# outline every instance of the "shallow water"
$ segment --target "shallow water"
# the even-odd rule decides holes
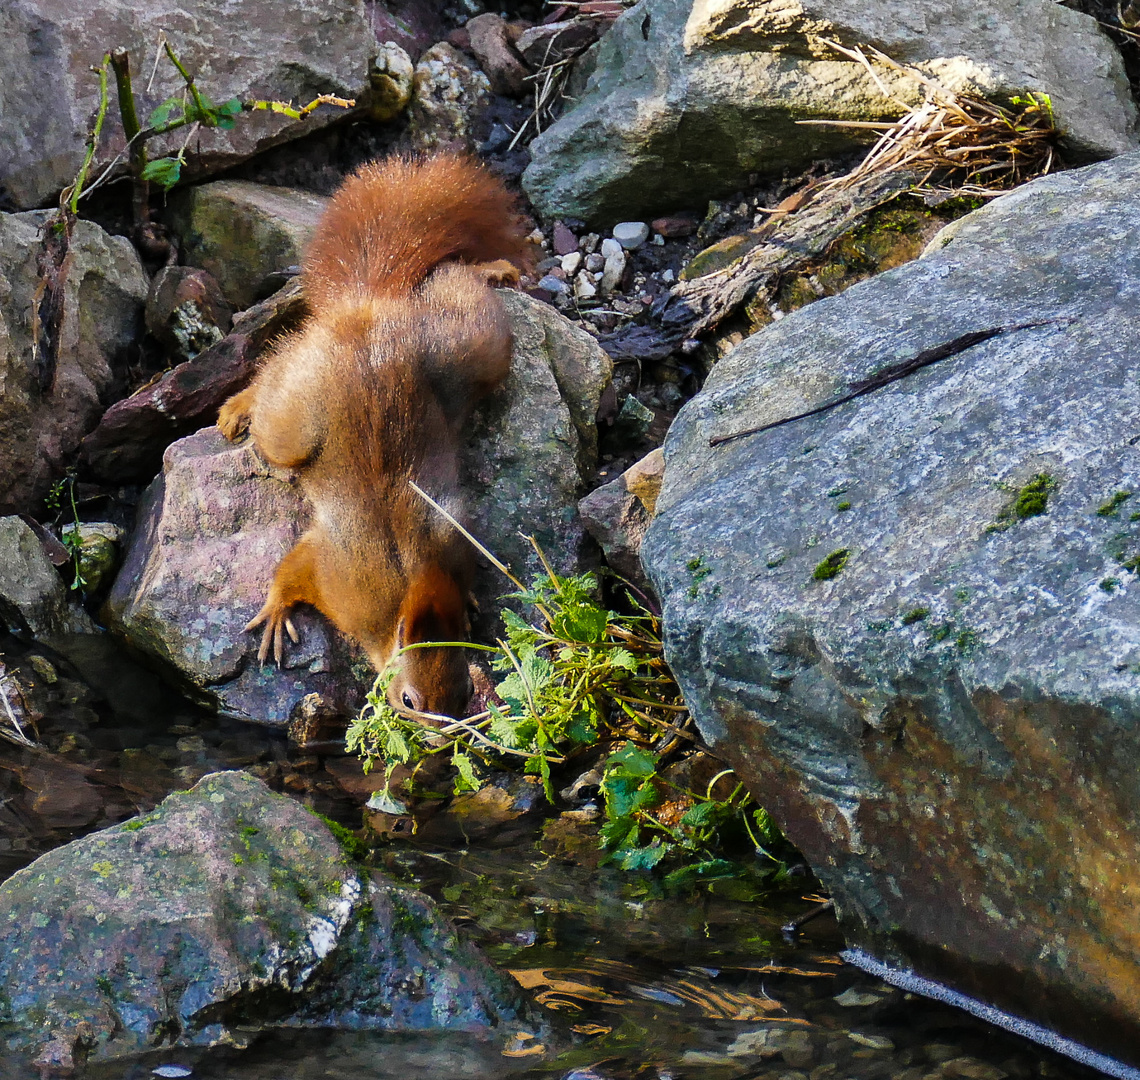
[[[795,941],[786,938],[779,927],[811,908],[810,887],[754,902],[728,896],[661,897],[640,879],[610,869],[590,870],[543,856],[520,840],[507,848],[422,850],[395,844],[377,852],[376,868],[427,891],[528,990],[551,1021],[551,1032],[542,1041],[457,1034],[401,1035],[280,1030],[250,1035],[250,1048],[194,1052],[164,1050],[143,1061],[90,1068],[92,1080],[143,1079],[161,1062],[191,1066],[195,1076],[254,1080],[349,1077],[365,1080],[438,1080],[519,1076],[576,1080],[909,1080],[1076,1080],[1101,1074],[972,1018],[959,1010],[892,988],[840,960],[842,941],[829,915],[812,921]],[[40,678],[28,701],[50,754],[0,743],[0,877],[5,877],[49,848],[152,807],[167,793],[219,768],[247,768],[319,811],[357,825],[352,770],[337,749],[291,750],[280,734],[207,716],[118,653],[105,638],[68,644],[68,659],[9,640],[0,643],[5,664]],[[0,1059],[0,1080],[33,1075],[26,1061]],[[57,681],[46,682],[42,660],[33,667],[33,651],[51,664]]]

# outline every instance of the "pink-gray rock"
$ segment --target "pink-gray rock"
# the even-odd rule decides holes
[[[372,29],[377,43],[392,42],[402,47],[414,61],[425,51],[445,35],[445,26],[441,16],[441,6],[434,0],[373,0],[368,6]]]
[[[469,20],[465,26],[472,50],[489,80],[494,93],[515,97],[522,96],[527,88],[526,78],[530,75],[530,70],[517,53],[511,40],[512,36],[507,23],[498,14],[486,13]]]
[[[689,236],[696,232],[699,222],[695,215],[675,214],[655,219],[651,223],[651,230],[665,238],[681,238]]]
[[[579,250],[578,240],[574,233],[562,221],[555,221],[553,229],[553,249],[556,255],[563,256]]]
[[[135,250],[125,238],[111,236],[90,222],[78,221],[71,240],[71,262],[63,293],[63,309],[54,386],[42,392],[36,378],[29,314],[37,300],[38,275],[36,261],[45,212],[13,215],[0,215],[0,403],[0,513],[35,512],[51,484],[72,461],[82,438],[95,424],[126,350],[141,335],[143,307],[149,284]]]
[[[373,675],[365,662],[354,663],[354,650],[320,617],[306,608],[293,617],[301,640],[287,648],[283,668],[256,662],[260,634],[242,629],[261,607],[278,562],[296,542],[307,524],[307,507],[291,475],[268,468],[249,443],[234,446],[210,427],[167,448],[162,472],[145,493],[131,545],[103,611],[108,626],[136,647],[174,669],[195,688],[196,696],[225,714],[272,725],[285,725],[295,704],[310,692],[318,693],[346,713],[356,709]]]
[[[537,26],[525,30],[517,39],[516,48],[526,62],[535,70],[578,54],[598,39],[605,24],[601,19],[571,19]]]
[[[199,0],[192,5],[173,0],[125,4],[117,0],[93,0],[78,5],[67,0],[7,0],[0,8],[0,70],[5,71],[5,91],[0,116],[0,175],[19,208],[42,205],[73,180],[83,156],[87,132],[98,101],[98,81],[91,71],[110,48],[126,48],[131,55],[139,113],[144,120],[161,101],[184,90],[184,81],[163,57],[152,83],[149,66],[157,43],[164,34],[203,92],[218,104],[234,96],[244,99],[274,99],[306,103],[321,92],[353,99],[366,88],[367,63],[376,42],[364,0],[329,5],[325,0],[291,0],[286,5],[258,0]],[[233,165],[259,150],[313,131],[344,117],[343,110],[324,105],[299,122],[266,110],[241,114],[232,130],[201,128],[193,138],[191,164],[198,174]],[[113,104],[104,129],[98,161],[109,162],[124,146]],[[176,151],[186,138],[185,129],[150,142],[151,157]]]
[[[17,516],[0,517],[0,617],[5,625],[31,634],[39,638],[49,638],[59,635],[95,632],[94,624],[69,591],[60,574],[45,553],[39,539],[30,527]]]

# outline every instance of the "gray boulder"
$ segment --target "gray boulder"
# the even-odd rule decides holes
[[[305,609],[298,613],[299,645],[287,644],[284,669],[256,663],[260,633],[242,633],[242,627],[260,608],[278,562],[306,528],[308,509],[291,474],[269,469],[248,443],[233,446],[212,427],[173,444],[165,453],[162,475],[146,491],[132,542],[104,610],[109,626],[139,648],[174,668],[205,702],[229,714],[266,724],[284,725],[298,702],[312,692],[343,713],[353,711],[372,677],[371,669],[321,617]],[[520,293],[502,292],[516,335],[511,373],[503,387],[483,403],[473,419],[462,463],[472,532],[524,579],[541,573],[541,563],[521,533],[534,534],[559,572],[574,572],[590,564],[592,550],[575,508],[596,459],[596,411],[613,365],[594,340],[547,306]],[[499,595],[513,587],[489,566],[479,577],[476,593],[487,618],[497,615]]]
[[[91,222],[78,221],[70,244],[71,262],[63,292],[63,308],[54,385],[41,393],[37,379],[29,314],[37,300],[39,280],[36,261],[45,213],[12,214],[0,214],[0,487],[0,513],[35,511],[56,476],[71,462],[83,436],[95,426],[123,354],[142,333],[142,313],[149,284],[136,251],[124,237],[112,237]]]
[[[245,310],[261,297],[258,292],[267,276],[300,264],[303,253],[328,202],[326,198],[296,189],[270,186],[247,181],[225,180],[192,187],[172,198],[171,226],[181,240],[181,253],[186,262],[209,272],[217,281],[226,299],[237,310]]]
[[[532,162],[524,175],[523,185],[542,215],[580,217],[600,225],[700,204],[741,187],[750,173],[799,168],[859,145],[858,133],[836,128],[797,126],[802,119],[879,120],[899,112],[883,96],[864,67],[832,51],[821,39],[878,47],[897,61],[914,64],[953,90],[971,88],[996,99],[1042,91],[1050,96],[1058,122],[1074,151],[1103,157],[1137,146],[1137,118],[1119,54],[1091,18],[1048,0],[1007,0],[978,6],[969,0],[911,2],[804,0],[783,4],[761,4],[746,0],[642,0],[619,17],[597,48],[592,76],[572,109],[531,144]],[[919,88],[885,70],[880,75],[896,94],[913,99]]]
[[[56,568],[45,553],[39,539],[30,527],[17,516],[0,517],[0,618],[8,627],[42,639],[77,633],[95,633],[95,627],[90,618],[74,599]]]
[[[668,656],[707,739],[774,812],[832,893],[855,958],[874,955],[1140,1065],[1140,980],[1131,896],[1140,885],[1140,800],[1133,766],[1140,752],[1140,328],[1134,313],[1140,290],[1140,153],[1030,183],[956,223],[937,237],[922,259],[813,304],[747,339],[715,367],[703,392],[682,410],[665,444],[668,471],[641,558],[664,603]],[[710,448],[710,438],[797,415],[843,394],[878,370],[975,331],[1057,318],[1071,320],[999,334],[854,401],[747,438]]]
[[[84,1058],[95,1061],[140,1054],[160,1044],[180,1046],[243,1045],[251,1040],[250,1026],[401,1030],[482,1030],[521,1018],[517,994],[473,948],[459,940],[428,898],[355,866],[325,824],[298,803],[270,792],[262,782],[240,771],[209,774],[189,791],[172,794],[153,811],[50,852],[0,885],[0,1026],[9,1048],[38,1054],[40,1067],[68,1068]]]
[[[184,82],[163,56],[152,83],[149,68],[157,43],[165,33],[186,68],[197,77],[199,88],[217,104],[232,98],[285,100],[303,105],[323,92],[354,99],[366,89],[368,59],[377,49],[364,0],[348,0],[331,8],[324,0],[297,0],[284,6],[259,0],[204,0],[189,8],[172,0],[125,4],[117,0],[99,0],[77,5],[64,0],[9,0],[0,7],[0,69],[8,73],[0,92],[0,179],[19,208],[38,207],[74,179],[82,159],[90,123],[98,102],[98,81],[91,71],[111,48],[130,50],[139,115],[144,120],[163,99],[183,93]],[[241,115],[231,131],[203,128],[194,136],[194,167],[200,171],[216,171],[276,144],[316,130],[344,116],[343,110],[326,105],[299,122],[266,110]],[[110,108],[98,160],[107,162],[124,147],[111,80]],[[178,151],[187,136],[184,128],[148,143],[152,157]]]

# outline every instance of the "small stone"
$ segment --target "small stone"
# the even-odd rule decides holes
[[[675,282],[676,276],[672,268],[668,268],[660,273],[660,280],[666,284],[671,284]]]
[[[653,231],[665,238],[678,238],[690,236],[696,231],[698,224],[696,218],[686,215],[673,215],[653,220],[651,224]]]
[[[665,238],[659,233],[654,233],[650,239],[650,243],[655,246],[663,246],[665,242]]]
[[[555,256],[550,256],[538,262],[535,270],[541,275],[547,273],[556,267],[561,267],[561,257]]]
[[[852,1041],[861,1046],[876,1050],[890,1050],[894,1049],[894,1042],[889,1038],[884,1036],[861,1033],[852,1031],[847,1034]]]
[[[585,259],[585,269],[592,273],[599,273],[604,269],[605,263],[605,257],[598,253],[589,253]]]
[[[614,239],[627,251],[637,250],[645,243],[649,236],[651,230],[645,222],[622,222],[615,226],[612,234]]]
[[[553,231],[553,251],[560,256],[568,255],[573,252],[577,252],[579,248],[579,241],[572,231],[561,221],[555,221]]]
[[[813,1063],[815,1056],[815,1048],[811,1036],[804,1030],[781,1032],[782,1037],[779,1049],[785,1063],[795,1069],[809,1068]]]
[[[152,1075],[167,1078],[184,1078],[192,1075],[192,1069],[186,1066],[175,1064],[166,1064],[155,1067],[152,1071]]]
[[[577,273],[583,262],[583,255],[576,249],[564,255],[561,261],[561,267],[566,274],[572,277]]]
[[[618,252],[607,255],[604,265],[600,287],[603,294],[608,294],[614,291],[618,286],[624,273],[626,264],[626,257],[623,251],[619,248]]]
[[[601,245],[600,250],[603,257],[608,258],[617,254],[623,254],[623,249],[620,243],[616,240],[612,238],[608,238],[601,241]]]
[[[544,248],[548,246],[548,242],[540,229],[536,228],[528,235],[527,239],[531,242],[540,245]]]
[[[960,1080],[1004,1080],[1009,1074],[1000,1068],[972,1057],[963,1056],[949,1060],[942,1064],[941,1071],[942,1076],[948,1078],[960,1078]]]
[[[596,251],[601,238],[598,233],[589,233],[582,237],[579,242],[579,248],[587,255],[594,253]]]
[[[537,287],[546,291],[554,295],[558,295],[569,291],[566,282],[557,277],[552,274],[547,274],[537,282]]]
[[[581,272],[576,278],[574,282],[574,295],[579,300],[586,300],[595,298],[597,294],[597,288],[590,275]]]
[[[48,659],[38,654],[32,654],[27,658],[35,674],[47,685],[53,685],[58,682],[58,672]]]
[[[838,1004],[844,1007],[861,1007],[874,1005],[883,1000],[882,995],[858,990],[854,986],[832,999]]]

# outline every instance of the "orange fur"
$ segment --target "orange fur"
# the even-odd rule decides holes
[[[247,429],[270,463],[295,469],[313,509],[313,524],[278,567],[264,606],[246,628],[264,627],[259,657],[282,660],[285,633],[297,640],[288,614],[293,605],[307,602],[362,645],[380,670],[400,647],[421,641],[465,641],[473,561],[470,545],[409,487],[413,479],[439,502],[456,502],[459,434],[474,402],[494,389],[508,373],[511,339],[505,313],[490,285],[517,281],[519,269],[529,269],[530,253],[512,198],[500,182],[466,158],[443,155],[420,162],[397,159],[365,165],[333,197],[304,260],[305,293],[313,314],[303,329],[278,343],[248,388],[224,403],[218,425],[231,440]],[[457,648],[423,648],[404,652],[389,691],[394,703],[427,712],[458,716],[470,695],[465,653]]]

